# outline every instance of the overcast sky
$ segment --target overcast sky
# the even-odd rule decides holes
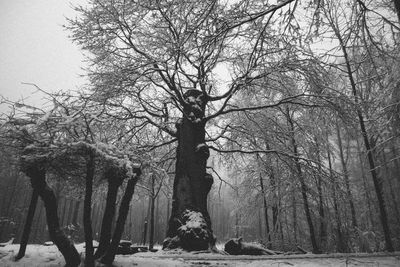
[[[32,87],[20,83],[23,82],[35,83],[44,90],[52,91],[76,89],[84,83],[84,79],[78,76],[83,73],[83,57],[79,49],[68,38],[69,33],[61,27],[66,23],[65,17],[74,17],[75,13],[69,5],[84,2],[77,0],[66,1],[44,0],[9,0],[1,0],[0,5],[0,95],[10,100],[18,100],[24,97],[27,103],[35,102],[40,104],[41,95],[31,95],[36,90]],[[0,104],[0,114],[8,109],[4,104]]]

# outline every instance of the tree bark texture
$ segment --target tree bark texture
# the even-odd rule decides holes
[[[37,191],[41,199],[43,200],[46,212],[47,223],[50,237],[64,257],[66,262],[66,266],[78,266],[80,263],[80,257],[76,249],[73,244],[66,236],[61,229],[59,223],[59,219],[57,213],[57,201],[54,193],[51,188],[47,185],[45,176],[46,172],[44,168],[40,168],[38,164],[32,164],[23,169],[27,176],[31,178],[31,183],[34,190]]]
[[[96,260],[97,259],[104,255],[110,244],[112,229],[113,219],[115,215],[115,209],[117,196],[118,192],[118,189],[122,183],[122,179],[119,177],[123,177],[122,174],[119,174],[119,170],[115,169],[108,169],[105,175],[108,181],[108,188],[106,200],[106,205],[102,221],[100,236],[99,245],[94,256]]]
[[[23,232],[20,244],[20,248],[18,253],[16,257],[15,258],[16,261],[24,257],[26,250],[30,233],[31,232],[31,228],[34,217],[34,215],[36,208],[39,196],[36,190],[33,190],[29,207],[27,217],[25,223]]]
[[[203,250],[215,247],[215,238],[212,231],[210,217],[207,208],[207,196],[211,188],[213,181],[212,175],[206,173],[206,165],[209,154],[209,150],[205,142],[205,121],[203,120],[206,101],[201,91],[195,90],[191,90],[184,93],[184,98],[187,103],[184,108],[183,113],[183,118],[176,123],[177,129],[178,144],[177,151],[171,215],[168,226],[167,237],[164,241],[163,248],[170,249],[180,247],[186,250]],[[196,228],[190,228],[192,220],[196,220],[201,226]]]

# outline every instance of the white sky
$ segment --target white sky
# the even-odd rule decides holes
[[[40,105],[43,95],[37,94],[31,95],[36,91],[33,87],[21,84],[21,82],[35,83],[41,88],[47,91],[54,91],[76,89],[85,82],[84,78],[78,77],[85,72],[81,69],[84,65],[81,52],[68,37],[69,33],[61,27],[66,23],[65,17],[74,17],[75,15],[70,5],[80,3],[84,5],[85,1],[73,0],[67,1],[45,0],[0,0],[0,96],[14,101],[26,98],[25,103],[36,103]],[[0,113],[6,112],[8,108],[5,104],[0,104]]]

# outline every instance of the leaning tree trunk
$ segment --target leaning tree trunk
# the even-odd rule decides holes
[[[19,252],[15,258],[16,261],[24,257],[29,237],[33,220],[34,219],[34,215],[36,208],[39,195],[38,194],[36,190],[33,190],[30,203],[26,220],[21,240]]]
[[[126,220],[129,210],[129,205],[131,201],[134,191],[137,182],[140,176],[140,170],[134,177],[130,178],[127,184],[125,192],[122,198],[119,210],[118,217],[115,227],[114,233],[110,245],[105,253],[102,257],[100,261],[105,264],[110,264],[114,261],[118,246],[120,242],[123,233]]]
[[[375,157],[373,148],[370,142],[369,135],[366,127],[363,113],[359,105],[361,100],[357,91],[357,86],[353,76],[353,71],[350,64],[351,61],[347,52],[346,45],[342,37],[338,31],[335,31],[336,35],[338,39],[342,50],[346,65],[347,73],[349,79],[356,108],[356,111],[361,132],[363,138],[369,164],[370,169],[370,173],[372,178],[375,189],[379,210],[381,223],[386,245],[386,249],[390,252],[394,251],[390,230],[387,212],[386,211],[386,205],[384,197],[383,184],[383,180],[378,174],[378,173],[374,157]]]
[[[66,262],[66,266],[78,266],[80,263],[80,257],[76,249],[73,244],[62,231],[59,224],[59,219],[57,213],[57,201],[54,193],[52,189],[47,185],[45,176],[46,172],[44,168],[40,168],[38,164],[33,163],[26,167],[25,167],[24,171],[27,176],[31,178],[31,183],[34,190],[37,191],[42,200],[43,200],[46,212],[47,223],[50,237],[64,257]]]
[[[108,181],[108,188],[106,200],[106,205],[102,221],[100,236],[99,245],[94,255],[95,259],[97,259],[104,255],[110,244],[112,228],[113,219],[115,215],[115,208],[118,191],[118,189],[122,183],[123,179],[120,178],[124,175],[116,168],[111,168],[106,171],[105,175]]]
[[[173,187],[173,198],[171,215],[168,226],[167,237],[164,241],[163,248],[170,249],[180,247],[186,250],[204,250],[214,248],[215,244],[215,239],[211,227],[211,222],[207,207],[207,196],[211,188],[213,181],[212,176],[206,173],[206,165],[209,154],[209,150],[205,142],[205,128],[204,113],[206,102],[201,91],[195,90],[191,90],[185,93],[184,98],[187,103],[184,108],[183,113],[183,118],[176,123],[178,142],[176,161],[174,186]]]

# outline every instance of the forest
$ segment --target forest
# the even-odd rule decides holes
[[[46,105],[34,106],[21,101],[2,99],[10,111],[0,115],[0,241],[22,244],[15,261],[24,257],[27,244],[44,244],[51,240],[64,257],[67,266],[78,266],[82,260],[86,266],[95,266],[96,262],[111,264],[125,242],[153,251],[162,250],[206,251],[218,254],[236,254],[219,246],[230,240],[256,242],[269,254],[296,253],[355,253],[394,252],[400,250],[400,75],[400,0],[335,0],[279,1],[257,0],[153,1],[93,0],[74,8],[76,17],[66,19],[64,27],[70,34],[71,41],[78,45],[89,63],[85,71],[89,83],[78,90],[48,92],[35,83],[26,84],[47,98]],[[85,242],[84,260],[73,244]]]

